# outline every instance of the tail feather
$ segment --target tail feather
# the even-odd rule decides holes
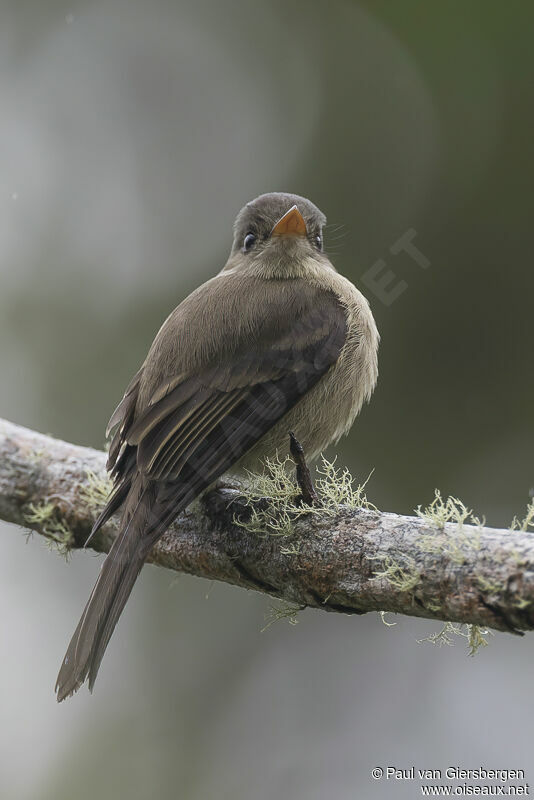
[[[118,584],[107,614],[102,620],[91,654],[91,658],[88,675],[88,683],[90,691],[92,691],[102,659],[115,627],[128,599],[134,584],[144,564],[148,551],[138,552],[129,560]]]
[[[100,573],[69,645],[56,681],[56,690],[58,703],[78,690],[88,678],[90,691],[94,685],[101,662],[110,639],[135,582],[151,549],[171,523],[173,519],[198,493],[208,482],[198,476],[189,476],[188,481],[163,484],[147,481],[138,474],[130,484],[118,535],[102,566]],[[111,514],[107,506],[93,527],[94,533]],[[115,511],[115,496],[111,496],[108,506]]]
[[[151,548],[160,534],[147,536],[146,528],[154,498],[150,488],[140,487],[134,495],[135,503],[133,507],[128,503],[121,522],[121,529],[104,563],[81,618],[69,645],[56,682],[57,698],[59,702],[74,693],[89,676],[89,689],[93,687],[101,661],[116,624]]]

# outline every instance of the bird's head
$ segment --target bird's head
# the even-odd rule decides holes
[[[323,251],[323,228],[327,219],[315,205],[304,197],[287,193],[269,193],[261,195],[242,208],[235,221],[233,246],[225,270],[250,270],[267,277],[291,277],[301,274],[311,262],[333,268]]]

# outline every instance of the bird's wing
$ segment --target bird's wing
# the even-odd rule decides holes
[[[108,465],[115,480],[115,491],[110,499],[111,509],[106,508],[97,523],[98,527],[117,509],[128,493],[134,473],[141,473],[149,480],[171,485],[176,508],[182,507],[229,468],[289,410],[325,373],[337,359],[346,341],[347,329],[346,311],[334,293],[295,281],[289,301],[293,313],[270,314],[261,321],[261,336],[247,326],[230,351],[223,340],[219,356],[213,353],[198,372],[186,374],[179,369],[154,386],[143,408],[139,409],[138,396],[143,379],[142,369],[135,377],[109,423],[118,427],[111,445]],[[180,334],[173,328],[173,337]]]

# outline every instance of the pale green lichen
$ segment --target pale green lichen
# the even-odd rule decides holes
[[[392,627],[398,624],[396,623],[398,622],[389,622],[385,619],[386,611],[379,611],[382,623],[387,627]]]
[[[26,511],[24,514],[25,519],[28,523],[40,525],[47,522],[54,515],[56,507],[54,503],[42,501],[37,504],[29,503],[26,507]]]
[[[112,489],[112,484],[110,479],[105,475],[98,474],[90,470],[86,470],[86,482],[80,488],[80,495],[82,500],[92,514],[98,514],[106,504]]]
[[[447,523],[453,523],[461,527],[467,522],[470,524],[480,527],[485,523],[478,518],[474,516],[472,510],[468,509],[462,501],[450,495],[445,501],[442,497],[439,489],[435,489],[435,495],[433,501],[423,509],[420,504],[415,511],[418,517],[439,528],[443,529]]]
[[[466,625],[464,632],[463,626],[449,621],[444,623],[440,630],[422,639],[418,640],[418,643],[428,642],[439,647],[444,645],[449,646],[453,646],[455,637],[459,636],[467,639],[468,649],[468,656],[474,656],[482,648],[488,646],[488,641],[484,637],[494,634],[488,629],[484,629],[477,625]]]
[[[56,550],[65,557],[67,557],[75,542],[74,535],[65,521],[61,518],[60,513],[56,505],[49,501],[41,501],[39,504],[29,503],[24,514],[24,518],[29,525],[34,525],[38,526],[47,541],[49,547]]]
[[[415,588],[420,580],[421,574],[416,565],[414,560],[408,557],[402,565],[388,556],[383,561],[384,569],[375,571],[373,575],[374,578],[385,580],[392,586],[402,592],[408,592]]]
[[[457,531],[453,537],[448,537],[449,543],[449,554],[454,561],[456,552],[456,557],[463,556],[463,560],[458,563],[464,563],[466,551],[479,551],[481,547],[481,532],[482,524],[475,528],[471,527],[467,530],[463,528]]]
[[[298,555],[300,552],[300,543],[292,543],[286,546],[280,546],[280,553],[283,555]]]
[[[486,592],[493,594],[497,594],[503,591],[504,588],[502,584],[489,580],[483,576],[477,576],[476,580],[481,589]]]
[[[484,629],[477,625],[467,625],[468,633],[468,638],[469,656],[475,656],[480,648],[488,646],[489,642],[483,637],[495,634],[491,630],[484,628]]]
[[[449,496],[445,501],[442,497],[440,491],[436,489],[433,501],[425,508],[418,506],[415,512],[418,517],[439,530],[435,533],[427,533],[418,538],[418,545],[422,551],[431,555],[446,555],[454,565],[461,566],[467,562],[469,552],[480,550],[481,544],[480,534],[484,521],[477,517],[457,498]],[[449,522],[455,526],[455,530],[448,529],[445,535],[445,527]],[[469,523],[469,527],[465,527],[465,522]]]
[[[296,468],[291,457],[286,457],[283,461],[277,458],[265,460],[262,471],[258,473],[248,473],[247,485],[243,487],[245,504],[250,510],[250,516],[245,520],[235,518],[235,524],[255,534],[288,537],[295,532],[295,523],[299,518],[310,515],[335,516],[339,511],[341,506],[351,509],[362,508],[376,510],[375,506],[366,499],[365,487],[369,478],[363,484],[355,486],[351,475],[347,468],[337,468],[334,463],[322,457],[320,465],[316,467],[316,489],[321,501],[318,506],[310,506],[298,503],[300,491],[289,473]],[[298,554],[298,545],[290,546],[283,545],[282,552],[286,554]]]
[[[455,535],[449,535],[445,536],[433,534],[428,534],[423,536],[418,539],[418,545],[422,551],[430,555],[447,555],[454,564],[460,566],[466,562],[467,558],[467,550],[478,550],[480,547],[480,537],[478,533],[468,533],[459,532]]]
[[[32,464],[37,465],[41,464],[43,457],[45,454],[45,450],[42,448],[36,448],[31,451],[28,455],[28,461]]]
[[[304,609],[304,606],[284,601],[277,605],[270,605],[268,610],[265,615],[266,625],[261,629],[261,633],[265,631],[277,622],[284,620],[288,621],[290,625],[296,625],[298,622],[297,614]]]
[[[481,549],[481,530],[485,522],[478,517],[459,499],[451,496],[444,499],[437,488],[433,500],[426,508],[418,507],[415,512],[420,519],[438,530],[434,533],[426,533],[418,538],[418,545],[421,551],[431,556],[445,555],[455,565],[461,566],[467,562],[469,554]],[[484,637],[490,632],[477,625],[461,626],[452,622],[445,622],[440,630],[422,639],[438,646],[444,645],[452,645],[455,636],[467,637],[470,656],[474,654],[489,643]],[[414,589],[421,577],[421,570],[412,559],[400,564],[390,558],[384,562],[384,569],[375,573],[375,577],[388,580],[390,584],[400,591],[409,591]],[[496,592],[500,587],[481,577],[478,584],[487,591]],[[438,613],[442,610],[440,602],[425,602],[426,608],[433,613]],[[445,530],[447,524],[451,524],[455,528]]]
[[[519,552],[519,551],[515,549],[511,549],[507,551],[509,556],[514,562],[516,566],[521,567],[525,566],[527,564],[527,560],[524,555]]]
[[[510,528],[511,531],[520,531],[527,532],[529,528],[534,528],[534,500],[533,498],[527,507],[527,511],[526,515],[523,520],[519,520],[515,515],[512,521]]]
[[[416,641],[420,644],[426,642],[440,647],[444,645],[451,646],[454,644],[454,635],[462,636],[464,635],[459,625],[449,621],[444,623],[441,629],[421,639]]]
[[[321,455],[321,463],[316,468],[317,475],[316,486],[323,504],[322,509],[333,515],[339,511],[339,505],[351,509],[363,509],[378,511],[377,507],[366,498],[365,490],[372,474],[372,471],[363,483],[355,485],[354,480],[348,468],[339,468],[335,466],[336,459],[331,462]]]

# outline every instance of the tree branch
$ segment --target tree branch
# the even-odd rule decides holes
[[[534,628],[534,536],[528,532],[493,529],[480,526],[446,523],[442,528],[428,519],[342,507],[333,515],[312,512],[295,520],[292,539],[299,546],[283,549],[280,537],[256,534],[236,524],[234,519],[250,515],[250,508],[236,489],[218,489],[180,515],[174,525],[155,546],[149,561],[163,567],[264,592],[300,606],[353,614],[383,610],[407,615],[483,626],[514,633]],[[0,420],[0,518],[43,534],[66,546],[83,547],[107,484],[105,453],[61,441]],[[91,540],[91,549],[108,552],[117,531],[113,521]]]

